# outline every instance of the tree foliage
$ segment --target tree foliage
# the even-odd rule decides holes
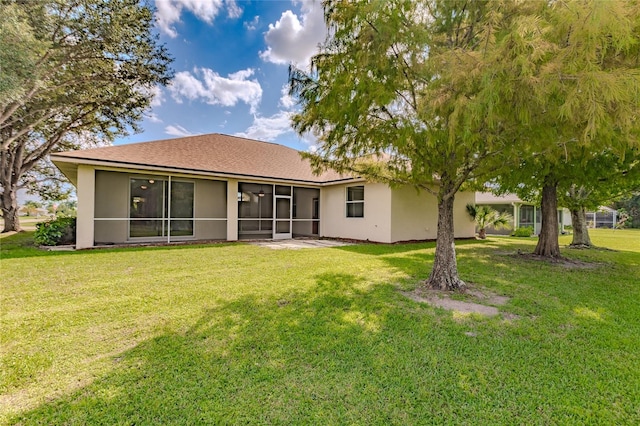
[[[110,141],[116,137],[138,129],[137,124],[153,98],[151,88],[158,84],[166,84],[172,76],[169,67],[171,59],[152,31],[153,15],[151,8],[138,0],[45,0],[36,2],[22,2],[4,1],[0,3],[0,50],[1,68],[8,71],[2,82],[0,104],[0,184],[2,191],[1,205],[5,220],[5,230],[17,230],[15,191],[22,185],[29,184],[37,166],[52,152],[77,149],[81,144],[90,145],[96,141]]]
[[[511,173],[501,175],[498,181],[502,190],[518,193],[523,199],[542,198],[542,228],[536,254],[554,256],[559,255],[557,218],[556,214],[558,193],[562,196],[573,188],[585,188],[594,203],[599,197],[595,194],[608,188],[591,186],[597,172],[601,177],[607,174],[605,163],[614,169],[621,169],[638,159],[639,140],[640,70],[640,8],[637,1],[622,1],[612,0],[607,2],[568,1],[550,2],[541,14],[523,21],[523,28],[532,28],[529,37],[534,55],[522,58],[516,53],[513,58],[519,60],[529,77],[520,79],[523,84],[514,100],[514,110],[519,117],[515,119],[524,125],[516,139],[523,148]],[[619,174],[617,184],[622,186],[626,178]],[[505,56],[513,50],[505,49]]]
[[[453,236],[453,204],[456,194],[464,184],[496,172],[500,165],[490,160],[509,142],[502,135],[500,113],[508,106],[493,102],[492,95],[496,40],[504,29],[512,27],[518,11],[538,7],[538,4],[504,2],[426,1],[399,0],[380,2],[348,1],[324,1],[326,19],[329,29],[328,38],[312,61],[312,70],[290,69],[290,91],[300,102],[303,110],[292,119],[298,133],[313,132],[321,142],[318,153],[306,155],[318,170],[329,168],[393,185],[409,185],[437,195],[439,211],[436,256],[427,286],[454,290],[465,285],[458,277]]]
[[[613,207],[623,212],[628,216],[626,221],[625,226],[631,228],[640,228],[640,190],[638,190],[629,197],[618,201],[614,203]]]
[[[19,5],[10,3],[1,3],[0,8],[0,62],[0,104],[17,101],[21,96],[25,94],[26,88],[34,78],[33,71],[39,57],[46,47],[46,42],[36,39],[29,25],[26,13]]]
[[[636,149],[628,149],[626,154],[621,156],[604,151],[598,156],[591,159],[579,167],[569,170],[565,179],[559,181],[559,203],[570,210],[572,218],[573,232],[572,247],[591,247],[591,242],[586,221],[586,211],[591,210],[596,210],[601,206],[611,205],[615,201],[629,195],[640,187],[640,157],[636,153]]]
[[[486,205],[480,206],[469,204],[467,204],[466,208],[469,215],[475,222],[478,228],[478,235],[480,239],[486,239],[486,228],[491,227],[495,229],[511,229],[513,221],[513,216],[506,212],[500,212]]]

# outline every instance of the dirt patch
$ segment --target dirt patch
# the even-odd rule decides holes
[[[509,301],[510,297],[495,294],[485,290],[482,291],[467,284],[467,289],[460,293],[454,293],[438,290],[432,290],[418,289],[412,292],[402,292],[407,297],[418,302],[423,303],[464,314],[477,314],[485,316],[499,316],[500,312],[497,307],[504,305]],[[451,298],[455,294],[461,294],[466,295],[465,300],[458,300]],[[504,313],[505,319],[515,319],[516,315]]]
[[[552,257],[540,256],[533,253],[525,253],[518,251],[517,253],[509,255],[514,258],[540,262],[556,266],[560,266],[569,269],[595,269],[603,265],[599,263],[592,263],[574,259],[570,259],[562,256],[556,257]]]

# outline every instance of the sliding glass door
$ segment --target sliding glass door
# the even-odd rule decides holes
[[[130,187],[129,232],[129,239],[160,239],[166,237],[168,241],[173,237],[189,237],[194,235],[194,182],[176,181],[171,179],[147,178],[130,178]]]

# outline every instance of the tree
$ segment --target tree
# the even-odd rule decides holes
[[[629,197],[625,199],[615,202],[613,205],[614,208],[618,209],[618,211],[622,211],[628,216],[625,223],[625,227],[634,228],[640,228],[640,192],[636,191]]]
[[[509,213],[503,212],[499,212],[488,206],[477,206],[470,204],[466,204],[467,211],[477,225],[479,231],[477,236],[481,239],[486,239],[486,228],[491,227],[495,229],[510,229],[513,218]]]
[[[25,202],[21,210],[27,215],[25,216],[37,216],[40,209],[42,209],[42,204],[39,202],[32,200],[30,200]]]
[[[77,202],[74,200],[67,200],[60,202],[50,202],[47,206],[47,210],[52,216],[56,216],[75,217],[77,212]]]
[[[550,2],[534,24],[535,55],[520,58],[530,74],[521,91],[514,99],[514,109],[527,118],[527,133],[521,134],[520,141],[524,148],[518,165],[511,173],[502,175],[499,180],[501,190],[515,192],[525,197],[535,194],[541,198],[542,227],[535,253],[544,256],[559,256],[557,209],[558,188],[574,186],[580,188],[580,178],[588,163],[595,164],[604,155],[624,157],[630,149],[638,148],[638,123],[640,99],[640,73],[638,69],[640,49],[640,9],[637,2],[613,1],[603,2],[570,1]]]
[[[522,14],[530,14],[544,3],[514,2],[418,1],[409,0],[344,2],[336,0],[323,3],[330,34],[313,61],[310,71],[290,67],[290,93],[299,100],[301,111],[293,117],[294,128],[301,134],[312,132],[319,139],[319,150],[314,154],[306,154],[318,171],[329,168],[393,185],[408,185],[435,194],[438,204],[438,221],[436,251],[432,272],[424,285],[435,288],[451,290],[465,287],[457,272],[453,223],[453,205],[456,193],[466,184],[496,174],[503,165],[492,160],[495,154],[514,144],[501,134],[508,134],[501,118],[512,106],[494,100],[496,64],[503,59],[496,53],[496,43],[517,25],[516,18]]]
[[[559,184],[559,200],[563,206],[567,207],[571,213],[573,232],[571,247],[587,248],[592,246],[588,231],[586,216],[587,210],[597,210],[600,206],[612,204],[616,200],[628,195],[634,190],[640,187],[640,155],[631,148],[624,156],[620,156],[605,152],[589,161],[574,168],[567,174],[571,180],[566,180]]]
[[[0,68],[11,71],[6,81],[2,80],[0,107],[0,204],[4,219],[4,231],[19,230],[16,195],[18,187],[37,184],[45,167],[42,162],[52,152],[77,149],[81,145],[91,145],[96,141],[112,141],[115,137],[139,130],[137,124],[150,103],[154,86],[167,83],[172,75],[169,66],[171,59],[152,31],[153,15],[151,8],[138,0],[46,0],[22,2],[3,1],[0,5]]]
[[[17,101],[24,93],[25,87],[33,78],[32,70],[46,45],[46,43],[35,38],[27,22],[23,11],[18,5],[2,3],[0,7],[0,50],[0,102]]]

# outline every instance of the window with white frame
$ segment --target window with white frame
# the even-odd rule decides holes
[[[346,206],[346,216],[349,217],[359,218],[364,217],[364,186],[355,186],[351,187],[347,187]]]

